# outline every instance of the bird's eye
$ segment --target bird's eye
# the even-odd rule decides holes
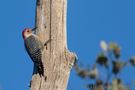
[[[26,31],[29,32],[29,31],[30,30]]]

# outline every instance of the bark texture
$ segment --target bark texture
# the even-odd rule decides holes
[[[47,44],[44,49],[42,60],[44,65],[44,74],[46,77],[46,78],[38,76],[40,75],[38,74],[34,74],[32,77],[31,85],[30,90],[66,90],[69,76],[70,75],[70,71],[75,60],[75,54],[70,52],[67,48],[66,31],[66,14],[67,4],[67,0],[37,0],[36,9],[36,25],[35,25],[37,29],[36,30],[36,34],[39,36],[43,43],[50,39],[51,41],[47,43]]]

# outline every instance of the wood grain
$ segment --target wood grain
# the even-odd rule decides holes
[[[38,74],[34,74],[32,77],[31,85],[30,90],[66,90],[70,73],[70,71],[75,60],[75,54],[71,52],[67,49],[66,28],[66,22],[67,4],[67,0],[37,0],[36,9],[36,25],[35,25],[37,29],[36,30],[36,34],[39,36],[43,43],[50,39],[51,41],[48,43],[47,44],[44,49],[42,60],[45,68],[44,69],[45,73],[43,74],[46,76],[46,80],[44,77],[40,77]]]

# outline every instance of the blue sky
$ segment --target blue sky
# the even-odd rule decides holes
[[[68,0],[68,15],[67,19],[68,43],[68,48],[72,51],[77,53],[79,60],[79,62],[85,64],[83,65],[91,64],[95,62],[96,55],[100,52],[99,43],[102,40],[106,40],[107,42],[112,41],[114,41],[121,45],[122,49],[122,59],[126,60],[131,56],[135,54],[135,45],[134,41],[135,27],[135,11],[134,13],[135,5],[135,1],[133,0]],[[33,65],[30,59],[24,49],[24,46],[21,34],[22,30],[26,27],[34,27],[35,9],[35,0],[1,0],[0,7],[0,25],[1,29],[0,38],[0,43],[1,41],[0,48],[1,52],[0,53],[1,58],[0,59],[0,90],[14,90],[29,90],[28,85],[28,84],[31,79],[31,77]],[[69,81],[69,85],[68,89],[71,90],[84,90],[82,83],[86,83],[85,80],[81,80],[78,76],[77,78],[74,70],[72,70],[71,76]],[[132,73],[132,75],[128,74],[124,74],[122,78],[129,77],[128,79],[123,79],[129,82],[135,73],[133,67],[133,70],[131,67],[131,70],[127,69],[125,69],[124,73]]]

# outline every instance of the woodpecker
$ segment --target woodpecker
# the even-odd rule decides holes
[[[36,69],[40,76],[44,76],[44,67],[42,61],[42,53],[44,45],[38,37],[38,36],[33,33],[32,30],[33,29],[27,28],[23,30],[22,35],[23,37],[26,50],[33,62],[36,68]]]

